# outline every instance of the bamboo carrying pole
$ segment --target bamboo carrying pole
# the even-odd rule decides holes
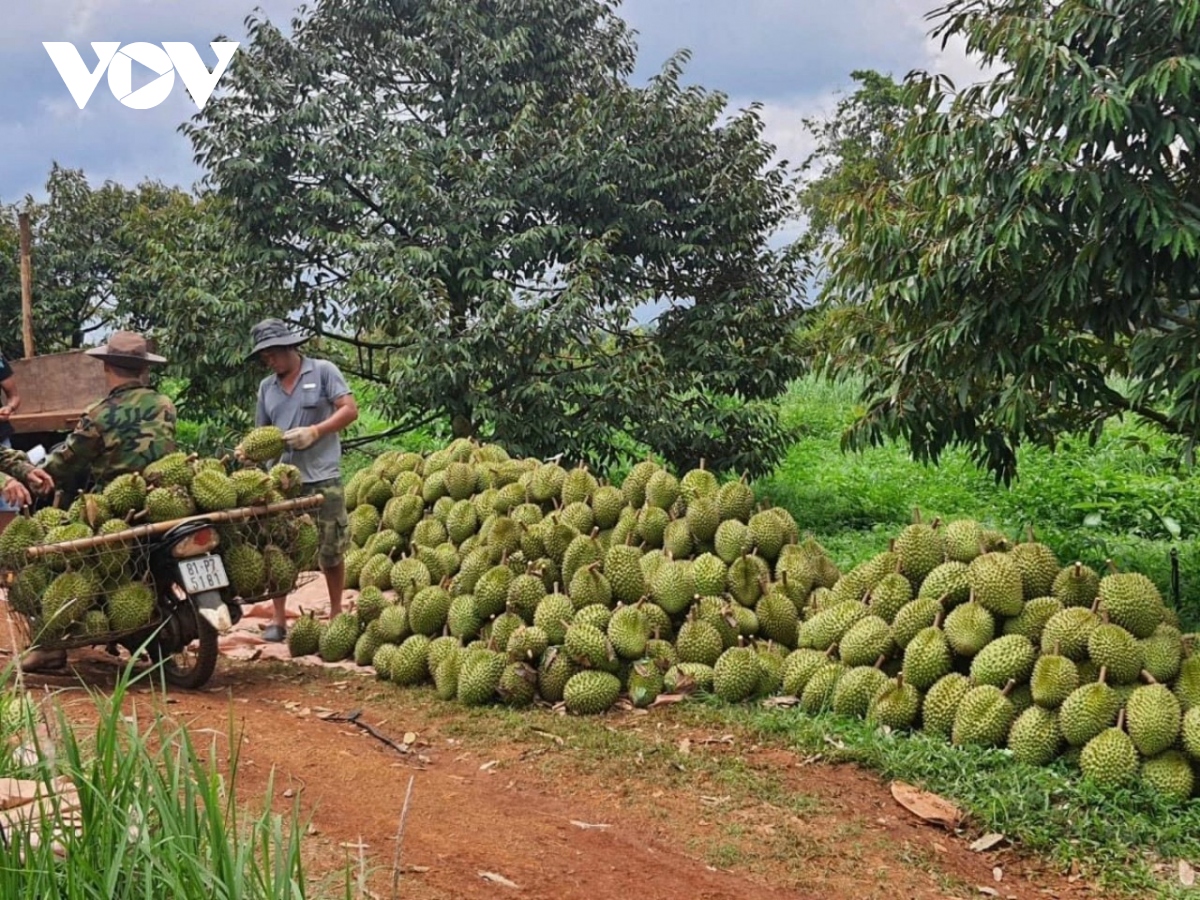
[[[31,235],[29,213],[21,212],[18,216],[22,320],[22,329],[25,358],[32,358],[35,354],[33,334],[32,301]]]
[[[183,523],[202,521],[217,524],[239,521],[318,506],[325,500],[322,494],[313,495],[261,506],[244,507],[224,511],[199,514],[178,519],[144,525],[105,535],[95,535],[70,541],[29,547],[26,551],[27,557],[33,560],[52,553],[67,553],[79,550],[92,549],[110,544],[126,542],[137,538],[162,534]]]

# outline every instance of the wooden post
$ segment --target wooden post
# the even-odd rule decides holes
[[[32,358],[35,354],[33,332],[32,305],[31,237],[29,214],[22,211],[18,217],[20,240],[20,272],[21,286],[22,328],[25,358]]]

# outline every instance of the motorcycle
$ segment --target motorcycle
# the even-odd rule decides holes
[[[323,498],[318,494],[253,508],[187,517],[160,531],[160,526],[144,526],[125,532],[63,544],[31,547],[26,552],[32,558],[52,553],[63,553],[66,568],[79,552],[102,552],[102,548],[128,544],[134,561],[129,567],[132,577],[149,585],[154,595],[154,612],[147,624],[128,631],[57,636],[38,645],[44,649],[69,649],[85,646],[104,646],[116,656],[122,646],[133,656],[144,652],[161,665],[166,683],[182,689],[197,689],[209,681],[217,664],[219,636],[241,620],[243,603],[256,602],[272,595],[244,598],[237,596],[218,550],[220,539],[217,522],[263,523],[277,515],[291,515],[318,507]],[[31,637],[38,633],[36,618],[26,617]],[[74,485],[76,492],[87,486]],[[48,498],[34,504],[47,504]]]
[[[153,591],[154,610],[148,622],[137,628],[118,632],[71,634],[37,642],[37,619],[26,617],[37,646],[47,650],[67,650],[84,646],[104,646],[115,656],[123,646],[133,656],[144,653],[161,666],[166,683],[184,689],[196,689],[208,682],[217,664],[219,636],[242,618],[241,600],[234,595],[222,558],[216,552],[221,541],[215,524],[203,518],[185,519],[161,533],[138,536],[132,541],[124,541],[122,534],[91,540],[89,550],[103,552],[104,547],[129,542],[135,575]],[[65,559],[75,555],[67,545],[43,545],[26,551],[33,558],[59,552]]]

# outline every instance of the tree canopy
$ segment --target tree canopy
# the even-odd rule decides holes
[[[792,340],[802,264],[794,247],[773,248],[771,241],[796,210],[786,162],[773,162],[757,107],[729,112],[725,95],[680,83],[685,56],[673,57],[645,87],[630,84],[636,48],[613,3],[599,0],[325,0],[293,22],[290,37],[264,18],[248,19],[249,38],[224,77],[227,88],[185,127],[224,221],[224,249],[189,274],[164,257],[166,279],[151,265],[143,274],[173,308],[245,323],[269,306],[344,348],[352,372],[387,385],[385,413],[404,426],[439,417],[453,422],[456,434],[484,433],[518,453],[610,462],[633,438],[683,467],[707,457],[710,467],[761,472],[788,446],[770,399],[782,392],[799,366]],[[195,360],[217,373],[245,346],[244,332],[209,333]],[[225,280],[197,275],[216,268]],[[211,248],[223,243],[210,229]]]
[[[95,335],[119,327],[148,327],[147,319],[135,315],[125,302],[119,284],[125,270],[141,253],[141,238],[127,227],[137,213],[161,208],[184,194],[149,179],[130,189],[110,180],[93,188],[82,171],[54,164],[47,177],[45,201],[26,197],[23,202],[0,205],[0,315],[12,325],[0,335],[0,347],[9,358],[23,357],[18,216],[21,211],[30,215],[34,341],[37,354],[80,348],[95,342]]]
[[[936,38],[960,36],[996,77],[958,90],[943,77],[914,72],[905,82],[906,97],[914,108],[891,150],[892,170],[837,198],[831,218],[839,240],[831,247],[829,296],[854,308],[822,363],[827,372],[866,376],[865,413],[846,437],[854,447],[901,435],[921,458],[935,461],[948,446],[964,444],[1002,480],[1015,475],[1016,449],[1022,442],[1050,445],[1063,433],[1098,433],[1107,417],[1131,413],[1179,437],[1187,454],[1195,445],[1200,414],[1200,265],[1200,131],[1200,0],[1061,0],[954,0],[931,13]]]

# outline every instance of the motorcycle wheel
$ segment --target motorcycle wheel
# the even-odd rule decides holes
[[[171,631],[177,634],[198,635],[197,639],[186,643],[180,641],[156,642],[154,646],[155,657],[162,663],[164,679],[172,686],[184,689],[198,689],[208,682],[214,672],[218,655],[218,633],[195,609],[190,603],[182,603],[173,611],[172,616],[177,619]]]

